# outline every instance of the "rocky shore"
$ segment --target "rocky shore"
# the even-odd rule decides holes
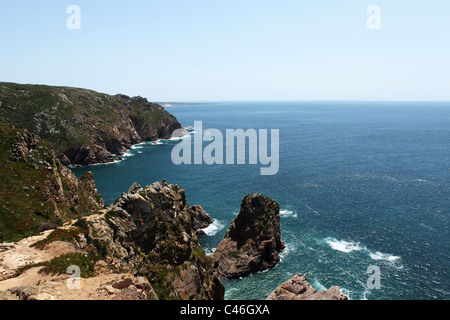
[[[144,187],[136,183],[113,204],[91,215],[68,222],[54,230],[48,230],[38,235],[13,243],[3,243],[0,247],[0,300],[170,300],[174,299],[191,300],[223,300],[225,292],[221,276],[229,278],[241,277],[273,267],[279,262],[278,254],[284,247],[281,237],[278,203],[263,195],[253,193],[242,200],[240,213],[233,222],[224,239],[213,256],[207,256],[200,246],[199,237],[212,220],[201,206],[188,206],[184,189],[163,181]],[[278,288],[266,299],[271,300],[346,300],[337,287],[318,293],[300,273]],[[80,273],[78,279],[71,276],[74,265]]]

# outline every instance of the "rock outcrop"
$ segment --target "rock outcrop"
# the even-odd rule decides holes
[[[102,197],[98,194],[95,184],[93,174],[89,172],[79,179],[56,158],[52,144],[31,133],[24,129],[16,129],[14,126],[0,123],[0,187],[0,241],[10,241],[45,229],[60,224],[65,221],[86,215],[103,207]]]
[[[233,221],[223,240],[218,246],[213,256],[215,266],[220,274],[227,278],[236,278],[243,277],[256,272],[272,268],[280,261],[279,253],[283,250],[285,246],[281,239],[279,206],[277,202],[261,194],[252,194],[247,196],[242,200],[240,213]]]
[[[270,294],[266,300],[346,300],[348,299],[345,295],[341,294],[339,287],[333,287],[327,290],[321,292],[317,292],[308,282],[306,276],[300,275],[302,274],[297,274],[289,280],[278,287],[275,291]]]
[[[204,229],[210,226],[213,222],[213,221],[212,217],[208,214],[206,212],[201,206],[197,205],[191,207],[191,214],[193,215],[194,219],[193,223],[193,227],[195,231],[198,236],[205,235]]]
[[[144,187],[135,184],[112,205],[90,216],[73,221],[54,231],[48,231],[32,239],[26,239],[17,244],[5,245],[0,253],[0,270],[6,270],[6,277],[0,283],[0,297],[15,299],[21,299],[23,290],[30,292],[27,299],[47,298],[64,299],[72,299],[77,291],[62,290],[67,281],[66,268],[72,265],[79,266],[83,283],[79,296],[83,299],[147,299],[220,300],[224,299],[224,287],[217,272],[213,267],[212,259],[206,255],[199,244],[195,227],[195,215],[186,201],[185,191],[177,186],[163,182]],[[24,263],[17,265],[11,257],[19,257]],[[20,276],[16,278],[10,276],[19,272]],[[37,283],[39,288],[29,289]],[[120,281],[120,277],[127,278]],[[54,252],[53,256],[48,252]]]
[[[64,165],[85,165],[112,162],[116,156],[120,156],[134,144],[146,141],[151,141],[170,138],[174,130],[181,128],[176,118],[169,113],[160,105],[152,103],[141,97],[130,97],[119,94],[113,96],[83,89],[63,87],[55,87],[39,85],[25,85],[10,83],[0,83],[0,120],[14,125],[19,128],[25,128],[53,144],[58,157]]]

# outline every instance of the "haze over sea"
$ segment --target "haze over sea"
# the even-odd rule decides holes
[[[94,172],[98,189],[107,204],[112,203],[136,181],[143,185],[163,180],[184,187],[189,205],[201,204],[215,221],[201,240],[202,245],[207,253],[214,249],[222,239],[232,220],[239,213],[241,199],[247,194],[256,192],[265,194],[280,203],[282,236],[287,246],[280,262],[274,269],[237,280],[224,280],[227,299],[264,299],[279,285],[297,273],[307,274],[309,282],[318,290],[337,285],[352,299],[450,299],[450,254],[449,239],[450,191],[450,102],[225,102],[216,104],[203,104],[166,107],[168,111],[175,115],[183,126],[193,126],[195,121],[203,121],[203,128],[230,129],[280,129],[280,172],[274,176],[260,176],[261,165],[174,165],[171,160],[171,150],[178,141],[159,141],[155,143],[146,143],[133,147],[120,162],[73,169],[78,176],[88,170]],[[367,289],[368,266],[378,266],[381,271],[381,290]]]

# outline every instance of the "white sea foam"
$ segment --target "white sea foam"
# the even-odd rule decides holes
[[[353,300],[353,292],[345,288],[340,288],[340,290],[341,294],[342,294],[348,297],[349,300]]]
[[[213,255],[217,248],[204,248],[204,250],[207,256]]]
[[[213,223],[211,225],[204,229],[202,229],[208,237],[209,236],[213,236],[215,235],[225,227],[219,220],[215,219],[213,219]]]
[[[162,145],[163,143],[161,139],[160,139],[156,141],[152,141],[151,144],[154,145]]]
[[[359,243],[354,242],[350,241],[338,240],[334,238],[326,238],[325,241],[332,249],[342,252],[348,253],[354,251],[358,251],[363,249]]]
[[[190,137],[190,133],[188,133],[184,135],[179,137],[172,137],[166,140],[169,141],[178,141],[188,138],[186,137]]]
[[[280,216],[282,217],[297,218],[297,213],[293,211],[289,210],[285,209],[287,210],[280,210]]]
[[[122,158],[126,158],[134,156],[132,155],[134,154],[129,151],[127,151],[122,155],[121,156]]]
[[[143,143],[136,144],[131,146],[131,149],[141,149],[145,147],[146,144],[147,146],[148,142],[141,142]]]
[[[373,260],[382,260],[390,262],[396,262],[394,261],[400,260],[400,258],[399,256],[395,256],[393,255],[380,252],[376,252],[374,253],[370,252],[369,255]]]
[[[293,244],[289,243],[285,243],[285,247],[283,251],[279,254],[281,263],[288,255],[294,251],[295,251],[296,247]]]
[[[333,249],[341,252],[348,253],[355,251],[360,251],[366,253],[373,260],[387,263],[392,266],[396,267],[398,269],[403,269],[403,266],[400,262],[402,257],[393,255],[388,253],[384,253],[379,251],[373,251],[358,242],[350,241],[338,240],[334,238],[326,238],[325,242]]]

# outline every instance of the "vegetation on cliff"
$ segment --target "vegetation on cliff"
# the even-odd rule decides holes
[[[146,141],[152,141],[162,138],[170,138],[173,131],[181,127],[177,120],[160,105],[148,102],[146,98],[121,95],[113,96],[84,89],[38,85],[27,85],[11,83],[0,83],[0,120],[14,125],[18,128],[25,128],[44,139],[52,143],[58,157],[64,165],[75,164],[86,165],[113,161],[115,156],[120,155],[134,144]]]
[[[24,237],[61,224],[65,221],[89,214],[104,206],[102,198],[96,191],[93,173],[87,173],[79,179],[56,158],[52,144],[29,132],[25,129],[17,129],[12,125],[0,123],[0,134],[2,138],[0,142],[0,242],[17,240]]]
[[[116,203],[87,217],[73,221],[51,232],[47,231],[44,236],[36,237],[16,246],[26,246],[25,252],[30,252],[31,256],[25,265],[16,266],[16,270],[6,270],[6,283],[13,276],[26,279],[38,273],[38,277],[34,281],[49,279],[43,276],[57,274],[61,280],[50,279],[54,282],[67,280],[66,269],[73,265],[79,266],[82,278],[99,278],[114,274],[128,274],[132,278],[130,283],[141,278],[148,282],[146,286],[148,294],[139,296],[140,298],[170,300],[224,300],[224,288],[218,273],[213,267],[212,259],[206,255],[199,244],[196,231],[196,212],[187,204],[184,189],[162,182],[142,188],[137,186],[128,193],[124,193]],[[37,258],[57,247],[67,248],[62,253],[35,260]],[[14,255],[16,244],[12,244],[3,255],[0,249],[0,260],[9,261],[7,254]],[[15,298],[14,287],[10,287],[5,283],[3,296]],[[61,294],[47,289],[45,293],[53,296]],[[38,293],[41,287],[46,288],[46,283],[41,283],[37,289]],[[118,292],[113,291],[109,298],[114,298]],[[3,267],[0,261],[0,276]],[[73,250],[67,250],[68,245]]]

